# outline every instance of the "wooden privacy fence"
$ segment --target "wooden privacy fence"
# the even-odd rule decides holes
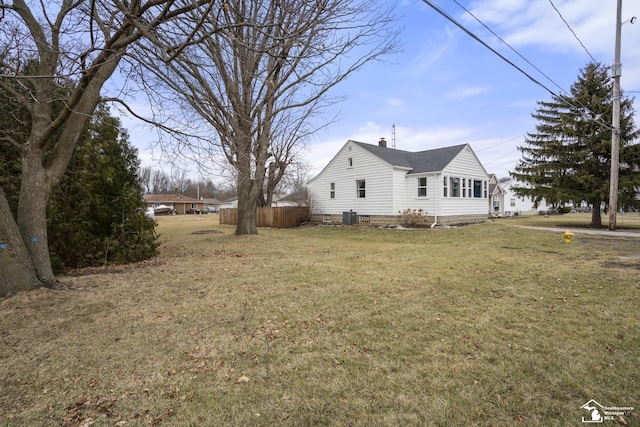
[[[285,228],[290,228],[298,226],[309,219],[309,206],[287,206],[285,207],[263,207],[257,209],[256,218],[256,227]],[[237,225],[237,208],[227,208],[219,210],[219,220],[220,224],[229,225]]]

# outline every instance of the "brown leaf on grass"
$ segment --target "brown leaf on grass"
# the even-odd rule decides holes
[[[96,419],[101,415],[114,422],[121,420],[121,417],[114,409],[117,403],[117,399],[111,399],[101,396],[97,396],[93,399],[89,398],[79,400],[66,408],[67,412],[62,418],[61,426],[72,427],[89,426],[93,425]]]
[[[246,383],[250,381],[250,378],[244,375],[237,379],[237,383]]]
[[[275,330],[270,328],[266,328],[264,331],[264,336],[269,339],[271,340],[275,339],[280,331],[279,330]]]
[[[616,420],[619,424],[627,426],[628,424],[627,422],[622,415],[620,415]]]

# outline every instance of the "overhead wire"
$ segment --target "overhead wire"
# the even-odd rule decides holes
[[[490,50],[490,51],[524,75],[535,84],[541,87],[548,92],[554,97],[564,102],[570,106],[577,109],[583,109],[592,114],[594,121],[609,130],[613,131],[614,129],[609,125],[596,118],[594,113],[587,107],[581,103],[574,100],[577,106],[565,97],[557,94],[514,63],[501,54],[495,49],[490,46],[445,11],[431,1],[429,0],[422,0],[425,4],[429,6],[456,26],[485,47]],[[548,79],[559,87],[562,92],[569,93],[560,87],[550,79]],[[532,64],[519,54],[523,59],[533,66]],[[454,0],[456,4],[461,5],[455,0]],[[481,24],[487,28],[488,28],[485,24]],[[506,44],[500,37],[499,39]],[[493,35],[496,32],[491,31]],[[537,67],[533,67],[540,71]],[[543,72],[542,74],[548,78]],[[463,7],[465,11],[467,10]],[[509,46],[513,50],[515,50]]]
[[[496,33],[482,21],[478,18],[470,11],[461,4],[456,0],[453,0],[456,4],[472,17],[480,24],[512,51],[531,66],[548,80],[556,86],[561,91],[566,92],[563,88],[530,61],[521,54],[514,48]]]
[[[578,41],[585,51],[587,53],[594,63],[598,63],[595,58],[594,58],[586,47],[574,31],[558,9],[555,5],[552,0],[548,0],[551,5],[565,24],[567,27],[571,32],[577,41]]]
[[[500,146],[513,141],[517,139],[521,138],[525,136],[525,134],[521,134],[521,135],[516,136],[500,142],[490,146],[477,150],[475,150],[476,153]]]

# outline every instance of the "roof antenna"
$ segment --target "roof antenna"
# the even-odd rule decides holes
[[[395,149],[396,147],[396,129],[395,124],[396,123],[392,124],[392,148]]]

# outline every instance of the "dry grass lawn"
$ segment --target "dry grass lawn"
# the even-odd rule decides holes
[[[216,215],[158,217],[162,255],[143,264],[77,271],[63,277],[66,291],[37,290],[0,301],[0,424],[8,426],[442,426],[577,426],[589,413],[580,407],[592,398],[604,406],[637,407],[611,423],[640,424],[640,238],[577,235],[569,245],[556,233],[511,227],[496,223],[448,229],[399,230],[319,226],[285,230],[261,229],[258,237],[236,237],[231,227],[219,226]]]

